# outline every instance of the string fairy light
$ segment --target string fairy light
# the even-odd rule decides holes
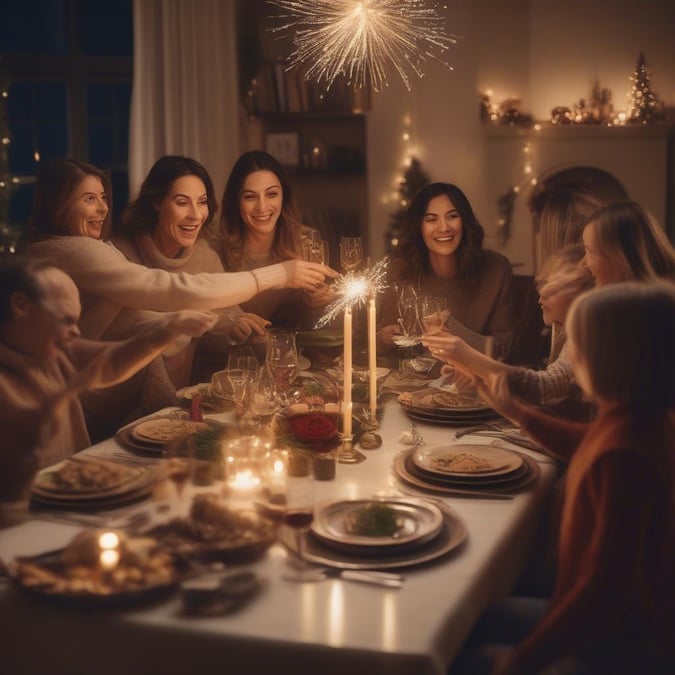
[[[363,273],[358,275],[348,274],[337,279],[333,285],[333,289],[337,297],[327,306],[324,315],[315,323],[315,328],[320,328],[329,324],[348,308],[363,304],[371,297],[385,290],[388,286],[385,280],[387,267],[389,263],[389,259],[385,257]]]
[[[421,67],[431,59],[451,69],[443,54],[458,41],[457,36],[446,33],[444,19],[438,12],[438,3],[433,0],[266,0],[283,11],[278,18],[283,23],[270,29],[275,32],[292,32],[294,49],[289,58],[289,69],[302,65],[307,66],[305,77],[324,84],[328,90],[338,76],[346,77],[349,84],[359,88],[369,86],[378,91],[388,84],[388,74],[392,66],[410,91],[410,76],[414,74],[421,78],[424,74]]]

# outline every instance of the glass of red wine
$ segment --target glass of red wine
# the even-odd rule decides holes
[[[285,527],[289,529],[292,535],[292,545],[288,547],[289,553],[287,570],[283,574],[284,578],[293,581],[313,581],[317,580],[316,570],[305,557],[305,551],[306,537],[314,518],[314,480],[310,477],[293,477],[288,479],[285,510],[282,515],[282,521]]]

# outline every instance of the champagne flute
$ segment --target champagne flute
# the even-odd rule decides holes
[[[340,259],[342,268],[346,272],[350,272],[356,269],[363,259],[362,237],[342,237],[340,241]]]

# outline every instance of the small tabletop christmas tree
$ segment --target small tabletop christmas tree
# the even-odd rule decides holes
[[[386,234],[386,241],[387,251],[390,255],[394,251],[399,241],[405,216],[410,202],[416,193],[423,187],[430,183],[430,178],[426,172],[422,169],[421,162],[417,159],[413,157],[405,172],[403,180],[399,184],[399,208],[392,214],[389,227]]]
[[[644,54],[640,52],[637,65],[633,75],[630,78],[632,85],[629,93],[630,103],[627,118],[628,122],[634,124],[646,124],[663,119],[663,114],[662,105],[656,94],[652,91],[649,72],[646,65]]]

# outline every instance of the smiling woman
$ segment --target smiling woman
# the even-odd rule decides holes
[[[423,295],[445,298],[450,314],[445,327],[481,352],[493,341],[496,356],[506,354],[514,328],[511,265],[504,256],[482,248],[484,232],[467,198],[457,186],[446,183],[434,183],[422,188],[412,200],[405,217],[399,247],[390,267],[389,279],[390,287],[382,301],[379,337],[384,345],[392,344],[394,335],[400,331],[397,322],[397,289],[404,285],[413,287]]]
[[[216,252],[210,247],[206,236],[211,226],[217,205],[212,181],[206,169],[194,159],[181,156],[165,156],[156,161],[142,184],[138,197],[123,211],[121,228],[111,238],[112,242],[130,261],[176,273],[224,272],[223,266]],[[145,386],[142,395],[152,408],[174,401],[174,391],[191,383],[191,375],[198,348],[209,356],[219,355],[221,361],[212,367],[217,370],[224,367],[228,347],[247,338],[252,334],[264,335],[265,320],[254,314],[245,314],[238,306],[219,310],[219,322],[199,346],[193,341],[175,346],[153,365],[155,372],[151,385]],[[111,328],[126,331],[144,317],[136,310],[124,310]]]
[[[275,157],[264,151],[255,150],[243,153],[235,163],[226,184],[222,200],[222,208],[217,235],[217,247],[220,252],[225,269],[232,271],[250,270],[279,261],[302,258],[302,240],[312,229],[301,225],[296,212],[291,185],[286,171]],[[318,312],[304,311],[312,307],[321,309],[332,296],[324,285],[310,294],[287,289],[262,292],[242,306],[245,310],[263,316],[275,325],[287,328],[311,327],[318,316]]]

